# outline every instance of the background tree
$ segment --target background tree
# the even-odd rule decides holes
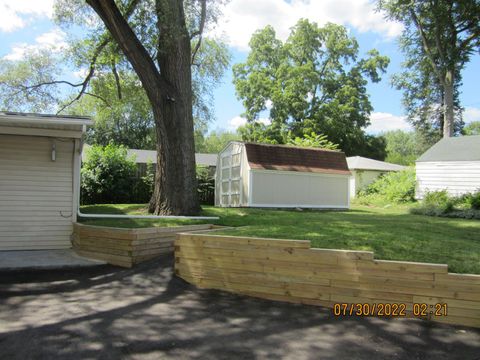
[[[118,81],[121,90],[119,95],[115,79],[112,73],[106,73],[100,74],[90,81],[91,93],[101,96],[102,100],[96,97],[85,96],[67,108],[66,112],[72,114],[93,116],[95,120],[95,125],[87,130],[86,143],[106,146],[111,143],[125,146],[132,149],[155,149],[156,144],[155,125],[150,104],[136,75],[131,72],[120,73]]]
[[[84,96],[66,108],[66,112],[73,114],[81,114],[93,116],[95,121],[94,127],[89,128],[86,141],[90,144],[106,145],[112,142],[121,145],[136,149],[156,149],[155,123],[151,106],[144,90],[136,74],[129,68],[127,63],[122,66],[116,65],[116,75],[111,71],[97,72],[90,82],[90,91],[97,96]],[[207,130],[209,123],[214,120],[213,90],[219,83],[224,72],[229,63],[230,55],[225,44],[206,38],[198,50],[196,58],[198,62],[192,68],[193,114],[195,134],[195,139],[203,137]],[[68,102],[72,99],[68,99],[64,102]]]
[[[474,121],[470,123],[463,128],[462,133],[464,135],[480,135],[480,121]]]
[[[331,142],[327,139],[326,135],[312,133],[310,135],[306,134],[303,138],[297,137],[293,138],[290,133],[290,138],[287,142],[287,146],[288,145],[303,147],[311,147],[320,148],[328,150],[338,150],[338,145]]]
[[[369,142],[374,142],[367,137],[363,129],[369,125],[369,118],[372,108],[366,89],[368,80],[378,82],[389,62],[388,58],[380,55],[376,50],[369,51],[366,58],[358,58],[358,44],[354,38],[349,36],[345,27],[333,24],[328,24],[321,28],[307,20],[300,20],[293,29],[287,40],[283,42],[276,38],[274,29],[269,26],[255,33],[250,42],[251,50],[245,63],[235,65],[233,69],[235,86],[237,95],[243,102],[248,123],[241,131],[244,140],[268,141],[282,143],[282,133],[291,131],[293,135],[301,138],[310,133],[324,134],[349,155],[360,155],[378,157],[379,154],[372,154]],[[268,125],[259,124],[257,120],[271,102],[268,112],[272,123]],[[381,141],[373,145],[381,146]]]
[[[49,51],[27,51],[23,59],[16,61],[12,61],[0,58],[0,103],[2,110],[33,112],[43,113],[51,111],[53,104],[57,104],[60,100],[58,91],[54,91],[44,86],[39,86],[37,84],[54,83],[57,77],[60,76],[61,72],[58,66],[58,60]]]
[[[415,1],[411,0],[378,0],[378,8],[386,12],[388,18],[403,23],[404,31],[400,39],[401,47],[408,60],[404,63],[405,72],[395,78],[394,82],[398,88],[404,89],[404,103],[406,107],[409,119],[417,126],[432,127],[442,132],[444,137],[449,137],[461,130],[461,110],[458,98],[458,87],[461,82],[461,72],[473,53],[478,52],[480,45],[480,2],[473,0],[452,1],[444,0]]]
[[[150,147],[154,139],[158,155],[155,192],[150,203],[150,211],[159,214],[193,214],[199,210],[196,192],[194,152],[194,115],[198,125],[196,130],[200,133],[205,132],[205,124],[211,117],[211,96],[212,82],[217,81],[228,64],[229,56],[225,46],[204,36],[205,29],[216,21],[219,1],[208,2],[204,0],[148,0],[100,1],[56,0],[55,18],[62,26],[73,29],[72,33],[77,33],[75,26],[81,26],[85,34],[79,39],[73,39],[61,66],[65,66],[67,57],[72,67],[83,70],[85,77],[79,82],[61,80],[45,71],[40,72],[43,76],[33,83],[16,87],[14,95],[24,95],[37,89],[45,89],[45,96],[65,93],[65,87],[71,87],[71,93],[56,110],[62,112],[80,101],[76,108],[89,109],[100,117],[99,130],[90,134],[90,138],[100,143],[106,143],[105,137],[113,136],[114,141]],[[148,136],[143,143],[138,140],[144,135]],[[134,93],[135,100],[131,102],[129,95]],[[63,99],[56,98],[52,103],[56,104]],[[83,104],[86,95],[92,97]]]
[[[425,137],[423,132],[417,131],[406,132],[401,130],[395,130],[393,131],[389,131],[381,134],[386,142],[386,149],[387,155],[385,161],[402,165],[414,165],[417,158],[419,157],[434,144],[438,140],[430,137]]]
[[[197,138],[196,141],[196,152],[203,153],[209,153],[216,154],[220,152],[230,141],[241,140],[241,136],[235,132],[221,131],[212,131],[210,133]]]

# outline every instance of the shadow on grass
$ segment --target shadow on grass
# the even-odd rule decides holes
[[[10,279],[9,284],[0,286],[3,291],[0,295],[0,359],[62,358],[75,359],[95,358],[112,359],[129,358],[252,359],[259,358],[386,359],[474,359],[480,351],[480,331],[471,329],[459,333],[456,328],[412,319],[385,319],[342,317],[333,317],[328,309],[262,300],[210,290],[199,290],[172,275],[171,258],[165,257],[157,261],[144,264],[135,269],[119,270],[105,269],[105,273],[93,272],[58,274],[54,272],[34,275],[27,281]]]
[[[405,214],[372,214],[360,211],[352,211],[341,213],[324,213],[320,215],[312,213],[305,213],[300,217],[283,216],[279,213],[269,215],[265,217],[251,215],[252,219],[247,218],[240,220],[230,217],[222,220],[222,225],[241,226],[243,222],[249,225],[235,229],[222,231],[217,234],[287,239],[310,240],[312,247],[321,248],[373,251],[376,259],[448,264],[451,272],[480,274],[480,222],[468,220],[457,220]]]
[[[135,213],[147,213],[147,205],[141,204],[100,204],[98,205],[85,205],[81,207],[82,213],[89,214],[110,214],[123,215]]]
[[[480,222],[476,220],[450,219],[408,214],[406,208],[390,207],[385,208],[356,206],[349,211],[311,210],[298,211],[289,209],[217,208],[207,206],[203,208],[202,215],[213,216],[220,216],[220,221],[170,220],[128,219],[80,219],[83,223],[93,225],[132,228],[159,226],[174,226],[205,223],[210,223],[239,228],[234,230],[219,232],[218,234],[288,239],[311,240],[313,247],[326,248],[374,251],[376,259],[410,261],[448,264],[452,272],[480,274]],[[98,205],[86,207],[84,211],[130,213],[141,210],[145,205],[133,204],[129,205]]]

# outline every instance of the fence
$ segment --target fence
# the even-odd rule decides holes
[[[373,315],[416,316],[440,322],[480,327],[480,275],[456,274],[448,273],[448,265],[392,261],[374,260],[372,252],[322,249],[310,248],[310,241],[304,241],[235,237],[204,234],[179,234],[175,242],[175,271],[178,276],[191,283],[203,288],[213,288],[268,299],[333,307],[338,315]]]

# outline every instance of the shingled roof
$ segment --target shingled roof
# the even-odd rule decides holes
[[[424,153],[421,157],[417,159],[417,162],[448,161],[480,161],[480,135],[470,135],[472,136],[467,136],[443,138]]]
[[[251,168],[256,169],[304,172],[339,174],[349,175],[350,173],[344,152],[310,148],[305,148],[281,145],[277,145],[250,143],[245,143],[245,147],[248,161]]]

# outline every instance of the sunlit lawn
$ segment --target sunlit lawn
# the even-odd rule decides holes
[[[408,206],[372,207],[353,205],[350,211],[317,211],[271,210],[242,208],[232,209],[204,207],[201,215],[210,216],[219,216],[220,220],[209,223],[237,227],[236,229],[221,230],[218,234],[311,240],[312,247],[365,250],[374,251],[376,259],[412,261],[449,264],[449,272],[474,273],[480,274],[480,220],[452,219],[408,214]],[[170,226],[204,223],[207,221],[179,220],[121,219],[83,219],[84,223],[106,226],[127,227]],[[82,207],[82,212],[87,213],[146,214],[146,205],[95,205]]]

